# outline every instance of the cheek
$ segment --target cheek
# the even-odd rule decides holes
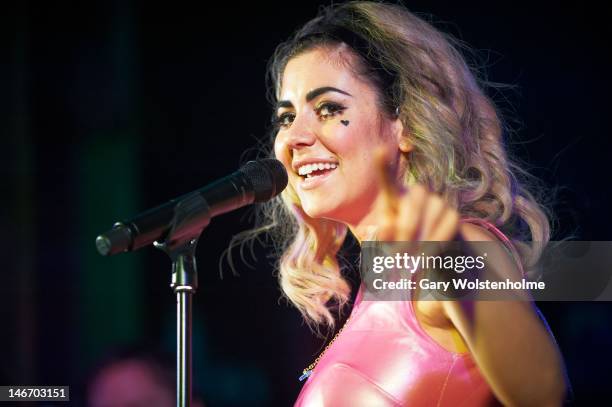
[[[283,142],[281,137],[276,137],[274,141],[274,149],[275,157],[279,160],[285,164],[287,164],[289,156],[288,153],[286,146],[286,143]]]

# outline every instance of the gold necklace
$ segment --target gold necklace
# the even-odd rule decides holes
[[[334,336],[324,349],[314,361],[308,367],[304,369],[302,374],[299,378],[300,382],[304,380],[311,376],[314,369],[319,361],[341,333],[347,325],[350,320],[352,315],[345,321],[342,327]]]

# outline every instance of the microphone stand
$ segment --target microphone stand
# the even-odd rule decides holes
[[[249,161],[238,171],[205,187],[141,214],[124,224],[118,223],[108,232],[95,238],[99,253],[107,255],[134,250],[149,244],[156,239],[154,246],[167,254],[172,262],[171,288],[177,297],[177,407],[190,407],[192,399],[192,310],[193,298],[198,286],[195,252],[200,235],[210,222],[211,217],[230,211],[255,202],[262,202],[270,199],[282,191],[288,183],[287,173],[282,163],[271,158],[258,161]],[[164,233],[163,238],[157,238]]]
[[[193,298],[198,286],[197,271],[195,253],[199,237],[210,221],[210,210],[207,203],[199,194],[195,194],[177,203],[169,232],[163,241],[154,242],[155,247],[165,252],[170,258],[172,262],[172,274],[170,286],[175,294],[177,303],[176,312],[177,323],[176,328],[177,345],[176,376],[176,384],[177,388],[176,399],[177,407],[191,407],[192,397],[192,310]]]

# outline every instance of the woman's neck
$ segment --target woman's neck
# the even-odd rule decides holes
[[[382,195],[379,194],[370,207],[370,210],[362,217],[358,221],[347,224],[348,227],[360,244],[364,241],[374,240],[382,219],[383,214],[382,212],[383,208]]]

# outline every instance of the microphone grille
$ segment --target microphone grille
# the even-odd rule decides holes
[[[282,163],[275,159],[268,158],[255,161],[248,161],[240,170],[250,181],[253,187],[254,194],[255,198],[254,202],[264,202],[274,197],[284,190],[288,183],[288,175]]]

